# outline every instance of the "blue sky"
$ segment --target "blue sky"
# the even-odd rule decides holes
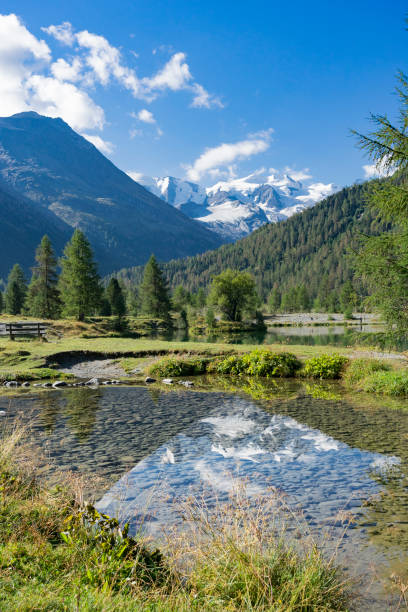
[[[396,112],[395,75],[398,69],[407,69],[406,54],[408,34],[405,29],[406,2],[394,0],[388,9],[378,0],[335,3],[324,1],[303,2],[245,1],[122,1],[118,2],[73,0],[69,2],[2,0],[0,11],[0,116],[30,108],[65,119],[78,131],[89,136],[123,170],[149,175],[186,177],[207,185],[228,177],[243,176],[259,169],[282,171],[289,167],[297,176],[310,175],[309,181],[347,185],[366,175],[363,166],[369,163],[355,147],[349,129],[369,130],[369,112],[389,112],[392,117]]]

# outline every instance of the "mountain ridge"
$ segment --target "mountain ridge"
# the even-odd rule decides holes
[[[66,227],[70,234],[78,227],[85,232],[93,248],[102,273],[106,274],[116,269],[129,265],[143,264],[153,251],[163,260],[204,251],[222,244],[221,239],[212,232],[155,196],[117,167],[101,153],[87,140],[75,132],[61,119],[48,118],[33,112],[0,118],[0,180],[12,190],[15,198],[22,196],[26,205],[30,204],[35,211],[42,214],[45,210]],[[15,250],[15,261],[19,260],[17,247],[23,248],[22,241],[18,239]],[[0,277],[7,272],[1,267]],[[0,226],[0,240],[4,237]]]
[[[313,205],[322,198],[335,190],[334,184],[315,183],[311,185],[304,185],[287,173],[265,175],[257,171],[245,177],[221,181],[210,187],[205,188],[198,184],[171,176],[161,177],[149,177],[133,173],[129,173],[153,193],[195,220],[199,221],[220,235],[224,241],[231,242],[243,237],[267,223],[281,221]]]

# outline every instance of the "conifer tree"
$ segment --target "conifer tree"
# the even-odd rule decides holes
[[[19,264],[15,264],[12,269],[9,275],[5,297],[5,301],[6,311],[10,314],[20,314],[23,308],[27,292],[27,286],[23,271]]]
[[[154,255],[152,255],[147,263],[145,267],[143,281],[140,288],[141,306],[142,312],[151,316],[163,318],[168,320],[170,317],[170,307],[171,309],[169,294],[166,281]]]
[[[85,317],[94,313],[100,305],[102,294],[102,289],[100,284],[100,280],[94,260],[91,247],[86,237],[80,230],[76,229],[71,239],[65,247],[63,256],[60,261],[61,269],[61,273],[58,286],[60,291],[63,306],[62,311],[62,315],[68,317],[75,317],[78,321],[82,321]]]
[[[126,307],[125,298],[122,290],[117,279],[115,278],[111,278],[107,287],[106,291],[106,295],[110,305],[111,314],[119,318],[123,317],[126,313]]]
[[[3,295],[1,291],[0,292],[0,313],[4,312],[3,311],[4,306],[3,301]]]
[[[276,287],[274,288],[273,288],[268,298],[268,305],[272,313],[274,313],[278,312],[281,306],[281,301],[282,297],[280,292]]]
[[[61,306],[61,302],[59,293],[57,286],[58,279],[56,270],[57,262],[50,240],[46,234],[37,249],[35,257],[37,264],[33,269],[32,279],[29,286],[25,305],[27,311],[30,315],[50,319],[58,318]]]
[[[126,304],[127,312],[133,316],[137,316],[140,309],[140,304],[138,288],[132,284],[131,286],[127,288],[126,295]]]

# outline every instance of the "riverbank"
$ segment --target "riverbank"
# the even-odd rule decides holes
[[[5,337],[0,339],[0,381],[19,381],[64,380],[68,382],[76,378],[99,378],[118,379],[141,384],[155,361],[163,357],[179,356],[177,363],[188,362],[194,355],[203,359],[202,364],[232,356],[238,357],[258,350],[278,355],[289,351],[301,364],[291,372],[273,374],[259,371],[247,372],[225,371],[224,374],[248,374],[260,376],[303,376],[320,379],[331,377],[330,372],[308,368],[308,363],[314,359],[326,361],[337,356],[344,358],[342,368],[331,378],[340,378],[351,388],[361,391],[408,397],[408,375],[406,371],[407,357],[405,353],[381,351],[364,347],[347,347],[269,344],[261,345],[241,344],[168,341],[148,338],[112,337],[104,335],[100,330],[96,337],[88,337],[94,322],[82,323],[65,321],[56,323],[58,330],[54,329],[48,336],[48,341],[43,341],[35,338],[12,341]],[[180,371],[180,376],[207,373],[207,367],[201,367],[191,373]],[[162,370],[160,377],[177,376],[172,370]]]
[[[0,608],[6,610],[65,610],[69,609],[102,611],[137,610],[178,611],[197,610],[271,610],[277,612],[317,610],[340,611],[349,609],[349,583],[333,563],[323,557],[312,540],[306,537],[295,545],[283,530],[272,532],[268,526],[268,508],[258,507],[254,513],[241,494],[238,504],[209,517],[199,502],[194,502],[185,510],[190,522],[194,524],[192,540],[174,532],[164,541],[160,551],[149,540],[141,536],[133,537],[115,520],[97,513],[93,506],[84,504],[81,483],[78,478],[67,476],[52,489],[38,479],[30,448],[25,447],[25,429],[17,424],[13,429],[3,434],[0,444],[1,492],[0,551]]]

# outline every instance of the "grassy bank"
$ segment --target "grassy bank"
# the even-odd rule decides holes
[[[39,610],[124,611],[251,610],[284,612],[317,610],[340,611],[349,608],[348,587],[332,561],[325,560],[313,542],[307,537],[295,546],[283,530],[271,529],[271,520],[267,509],[259,506],[253,511],[238,488],[231,506],[209,513],[200,503],[190,502],[186,510],[187,520],[193,527],[188,537],[176,532],[163,541],[162,550],[157,550],[148,539],[131,537],[124,526],[104,515],[99,515],[92,506],[83,504],[80,484],[72,479],[51,490],[37,480],[35,468],[23,443],[25,430],[18,427],[3,435],[0,444],[0,610]]]
[[[369,356],[376,353],[365,348],[343,348],[324,346],[290,345],[290,353],[293,358],[290,367],[277,368],[274,374],[263,367],[263,357],[258,363],[246,355],[262,352],[280,356],[285,355],[285,347],[281,344],[261,345],[216,343],[167,341],[147,338],[121,337],[106,335],[106,322],[89,320],[86,324],[63,320],[56,323],[48,336],[48,341],[33,339],[19,339],[12,341],[5,337],[0,338],[0,381],[15,380],[32,381],[46,379],[67,378],[65,374],[58,372],[58,365],[68,356],[82,358],[116,358],[127,374],[140,365],[142,372],[138,375],[132,375],[133,380],[142,381],[150,361],[165,356],[171,358],[154,365],[151,373],[160,376],[187,376],[206,373],[219,374],[237,374],[257,376],[299,376],[322,379],[341,378],[350,389],[408,398],[408,374],[406,370],[406,360],[404,355],[393,354],[385,361],[372,360]]]

